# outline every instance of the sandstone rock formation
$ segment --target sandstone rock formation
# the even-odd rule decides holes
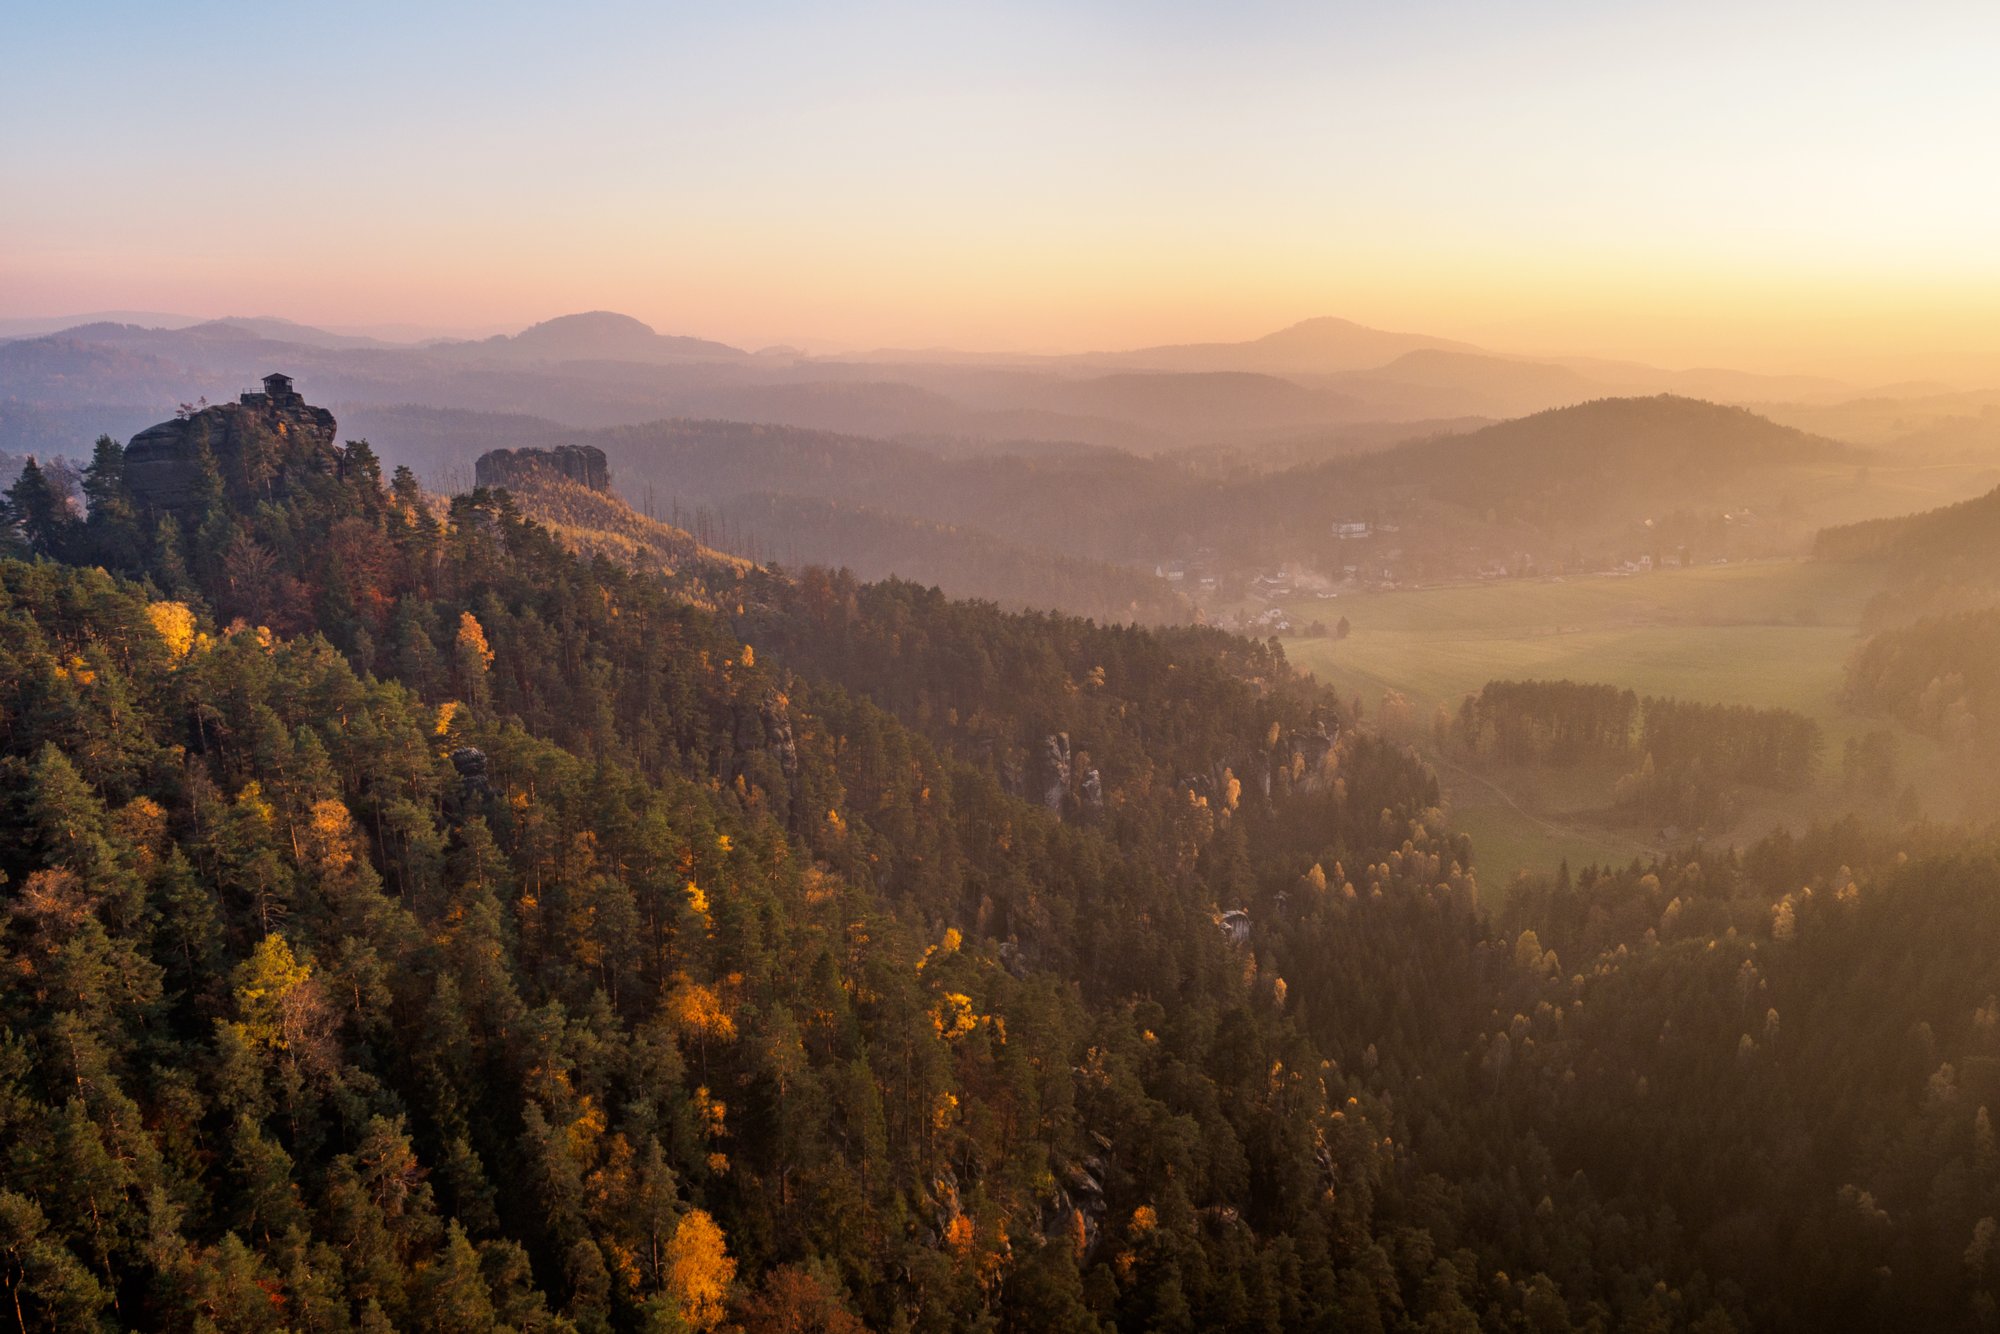
[[[753,705],[749,699],[739,699],[735,706],[735,745],[740,757],[762,751],[774,756],[787,780],[796,778],[799,765],[798,749],[787,697],[775,688],[766,691]]]
[[[463,796],[468,800],[492,796],[488,775],[489,760],[482,749],[464,745],[451,752],[449,759],[462,781]]]
[[[561,445],[552,449],[532,448],[492,450],[480,456],[475,463],[476,484],[482,487],[500,488],[519,485],[537,476],[562,478],[597,492],[608,492],[610,488],[608,462],[603,450],[593,446]]]
[[[331,412],[307,404],[285,374],[266,375],[263,392],[243,393],[239,402],[204,407],[150,427],[132,437],[124,452],[125,476],[136,501],[145,511],[189,515],[216,488],[239,500],[269,499],[285,493],[300,477],[315,472],[339,474],[343,461]]]
[[[1072,753],[1068,732],[1060,732],[1045,737],[1042,743],[1039,761],[1039,785],[1041,802],[1050,811],[1060,816],[1063,812],[1069,795],[1072,773]]]

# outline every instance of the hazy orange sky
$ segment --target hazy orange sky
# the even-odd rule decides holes
[[[2000,383],[1999,5],[1715,3],[1102,4],[618,5],[29,4],[0,14],[0,41],[12,54],[0,104],[0,316],[119,310],[280,315],[313,323],[510,329],[570,310],[615,308],[669,331],[750,343],[1067,350],[1253,336],[1316,314],[1469,339],[1498,348],[1897,378],[1931,371],[1962,382]]]

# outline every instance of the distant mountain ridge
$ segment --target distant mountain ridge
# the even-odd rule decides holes
[[[404,345],[369,336],[338,333],[275,317],[226,317],[196,324],[178,332],[191,337],[241,338],[260,339],[329,349],[358,348],[388,349]]]
[[[1249,341],[1159,345],[1129,351],[1085,354],[1072,359],[1080,364],[1164,370],[1257,371],[1274,374],[1335,372],[1373,368],[1418,349],[1479,354],[1482,350],[1468,343],[1425,335],[1378,330],[1338,317],[1316,317]]]
[[[636,318],[608,311],[596,311],[558,317],[532,326],[513,336],[499,335],[476,342],[436,344],[437,351],[458,354],[472,352],[522,359],[561,362],[574,361],[625,360],[649,363],[666,361],[746,359],[751,354],[727,344],[701,338],[660,334]]]
[[[1502,459],[1510,465],[1586,470],[1620,458],[1641,460],[1658,469],[1704,468],[1728,473],[1775,462],[1791,462],[1810,457],[1847,457],[1856,451],[1840,442],[1776,423],[1747,409],[1671,394],[1646,397],[1607,397],[1538,412],[1462,435],[1406,446],[1382,456],[1386,459],[1440,458],[1454,462]]]
[[[154,328],[178,329],[202,323],[202,317],[164,312],[108,310],[65,315],[0,318],[0,341],[44,336],[96,324],[118,324]]]
[[[1633,518],[1679,509],[1699,510],[1743,502],[1742,480],[1791,469],[1801,464],[1854,457],[1851,447],[1772,422],[1748,410],[1672,395],[1637,398],[1604,398],[1524,416],[1467,433],[1411,443],[1381,453],[1322,465],[1320,476],[1383,487],[1422,484],[1436,497],[1468,508],[1507,514],[1553,532],[1566,522],[1582,528],[1596,515],[1626,514]]]
[[[1337,318],[1313,319],[1247,342],[1174,345],[1068,357],[968,358],[946,352],[902,354],[903,359],[812,357],[778,349],[756,354],[714,339],[660,333],[630,315],[595,311],[556,317],[510,335],[416,345],[332,332],[267,317],[221,319],[171,329],[110,321],[0,342],[0,397],[43,408],[151,403],[155,412],[172,408],[175,390],[231,397],[274,364],[288,365],[352,408],[395,404],[528,414],[589,428],[673,417],[718,417],[871,435],[1072,441],[1144,452],[1254,442],[1313,428],[1468,416],[1505,417],[1602,397],[1667,390],[1709,395],[1705,382],[1725,378],[1738,398],[1773,395],[1808,385],[1732,373],[1672,372],[1612,363],[1561,363],[1496,355],[1456,340],[1375,329]],[[152,367],[111,365],[90,350],[108,347],[157,359]]]

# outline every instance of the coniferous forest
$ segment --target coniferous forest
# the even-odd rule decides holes
[[[1477,846],[1448,827],[1434,774],[1264,643],[1201,628],[1147,630],[953,600],[925,587],[712,558],[691,541],[648,563],[580,554],[505,490],[434,496],[358,442],[319,452],[281,434],[203,460],[192,499],[173,508],[143,504],[115,441],[97,443],[78,507],[32,462],[8,493],[0,593],[0,1320],[31,1330],[1672,1330],[1990,1327],[2000,1320],[2000,840],[1952,829],[1835,826],[1519,883],[1497,913],[1481,903]],[[1630,748],[1635,725],[1662,766],[1810,766],[1818,743],[1790,720],[1518,684],[1467,708],[1498,745]]]

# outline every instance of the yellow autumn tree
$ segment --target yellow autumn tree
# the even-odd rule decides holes
[[[456,639],[457,647],[468,665],[475,666],[482,672],[490,667],[494,656],[489,646],[480,623],[470,611],[461,612]]]
[[[298,960],[284,937],[273,932],[265,937],[235,972],[235,994],[241,1030],[254,1042],[281,1049],[288,1045],[287,1016],[294,994],[311,977],[311,966]]]
[[[705,893],[696,882],[689,880],[685,886],[685,895],[691,911],[703,919],[704,925],[712,925],[709,918],[709,902]]]
[[[455,642],[455,663],[460,691],[476,708],[484,706],[487,701],[487,688],[486,676],[494,657],[479,621],[470,611],[461,612]]]
[[[706,1074],[708,1050],[712,1043],[732,1043],[737,1038],[737,1028],[715,988],[698,983],[682,973],[676,975],[674,984],[664,1000],[663,1013],[669,1025],[685,1043],[693,1043],[699,1052],[703,1070]]]
[[[697,983],[681,973],[666,998],[665,1008],[669,1023],[683,1036],[701,1042],[732,1042],[737,1036],[736,1025],[723,1006],[718,992],[712,987]]]
[[[681,1219],[666,1247],[666,1286],[687,1323],[699,1332],[715,1328],[725,1316],[725,1303],[736,1272],[736,1261],[727,1254],[724,1233],[705,1210],[691,1209]]]
[[[978,1027],[979,1019],[969,997],[961,993],[946,993],[932,1011],[932,1021],[938,1036],[948,1041],[956,1040]]]
[[[148,605],[147,617],[175,658],[185,658],[196,644],[195,619],[191,610],[185,603],[174,601],[156,601]]]
[[[301,859],[324,875],[336,875],[346,870],[354,859],[352,820],[347,807],[338,800],[327,799],[314,802],[302,834]]]

